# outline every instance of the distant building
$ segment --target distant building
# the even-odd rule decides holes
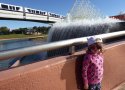
[[[28,30],[24,33],[27,35],[31,35],[35,32],[32,30]]]
[[[42,33],[36,31],[36,30],[30,29],[32,30],[28,30],[24,33],[27,35],[41,35]]]
[[[125,22],[125,13],[123,14],[116,15],[114,16],[110,16],[110,18],[116,18],[114,19],[124,20]]]

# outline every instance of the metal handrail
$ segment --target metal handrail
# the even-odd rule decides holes
[[[42,45],[33,46],[19,49],[5,51],[1,51],[0,54],[0,60],[4,60],[15,57],[19,57],[33,54],[42,52],[43,51],[47,51],[56,49],[68,46],[71,46],[75,44],[80,44],[85,43],[87,42],[87,38],[89,37],[80,37],[82,38],[78,38],[67,40],[66,40],[55,42],[50,43]],[[97,35],[94,36],[99,37],[103,39],[108,39],[116,37],[123,36],[125,35],[125,31],[121,31],[117,32],[110,33]]]

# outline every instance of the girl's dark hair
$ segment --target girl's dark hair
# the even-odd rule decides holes
[[[101,51],[98,53],[103,53],[103,47],[102,43],[97,42],[96,44],[95,42],[95,44],[98,50],[99,49]],[[88,45],[87,53],[91,53],[92,49],[91,44],[89,47]]]

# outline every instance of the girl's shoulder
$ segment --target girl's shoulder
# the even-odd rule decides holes
[[[86,53],[84,57],[85,60],[91,60],[89,59],[93,56],[91,55],[92,54]]]
[[[103,53],[100,53],[99,56],[103,58],[104,58]]]
[[[94,57],[102,57],[103,59],[103,56],[104,58],[103,53],[94,54],[90,53],[86,53],[84,58],[87,59],[92,59]]]

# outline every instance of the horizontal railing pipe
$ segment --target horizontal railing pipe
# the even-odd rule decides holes
[[[0,52],[0,60],[5,60],[11,58],[24,56],[33,54],[42,52],[43,51],[47,51],[56,49],[64,47],[69,46],[76,44],[82,44],[87,42],[87,38],[90,37],[89,35],[88,37],[84,37],[72,39],[66,40],[55,42],[49,43],[47,44],[34,46],[23,48],[13,50],[3,51]],[[95,35],[93,36],[100,37],[103,39],[108,39],[116,37],[123,36],[125,35],[125,31],[118,31],[120,32],[107,33],[105,34]]]

